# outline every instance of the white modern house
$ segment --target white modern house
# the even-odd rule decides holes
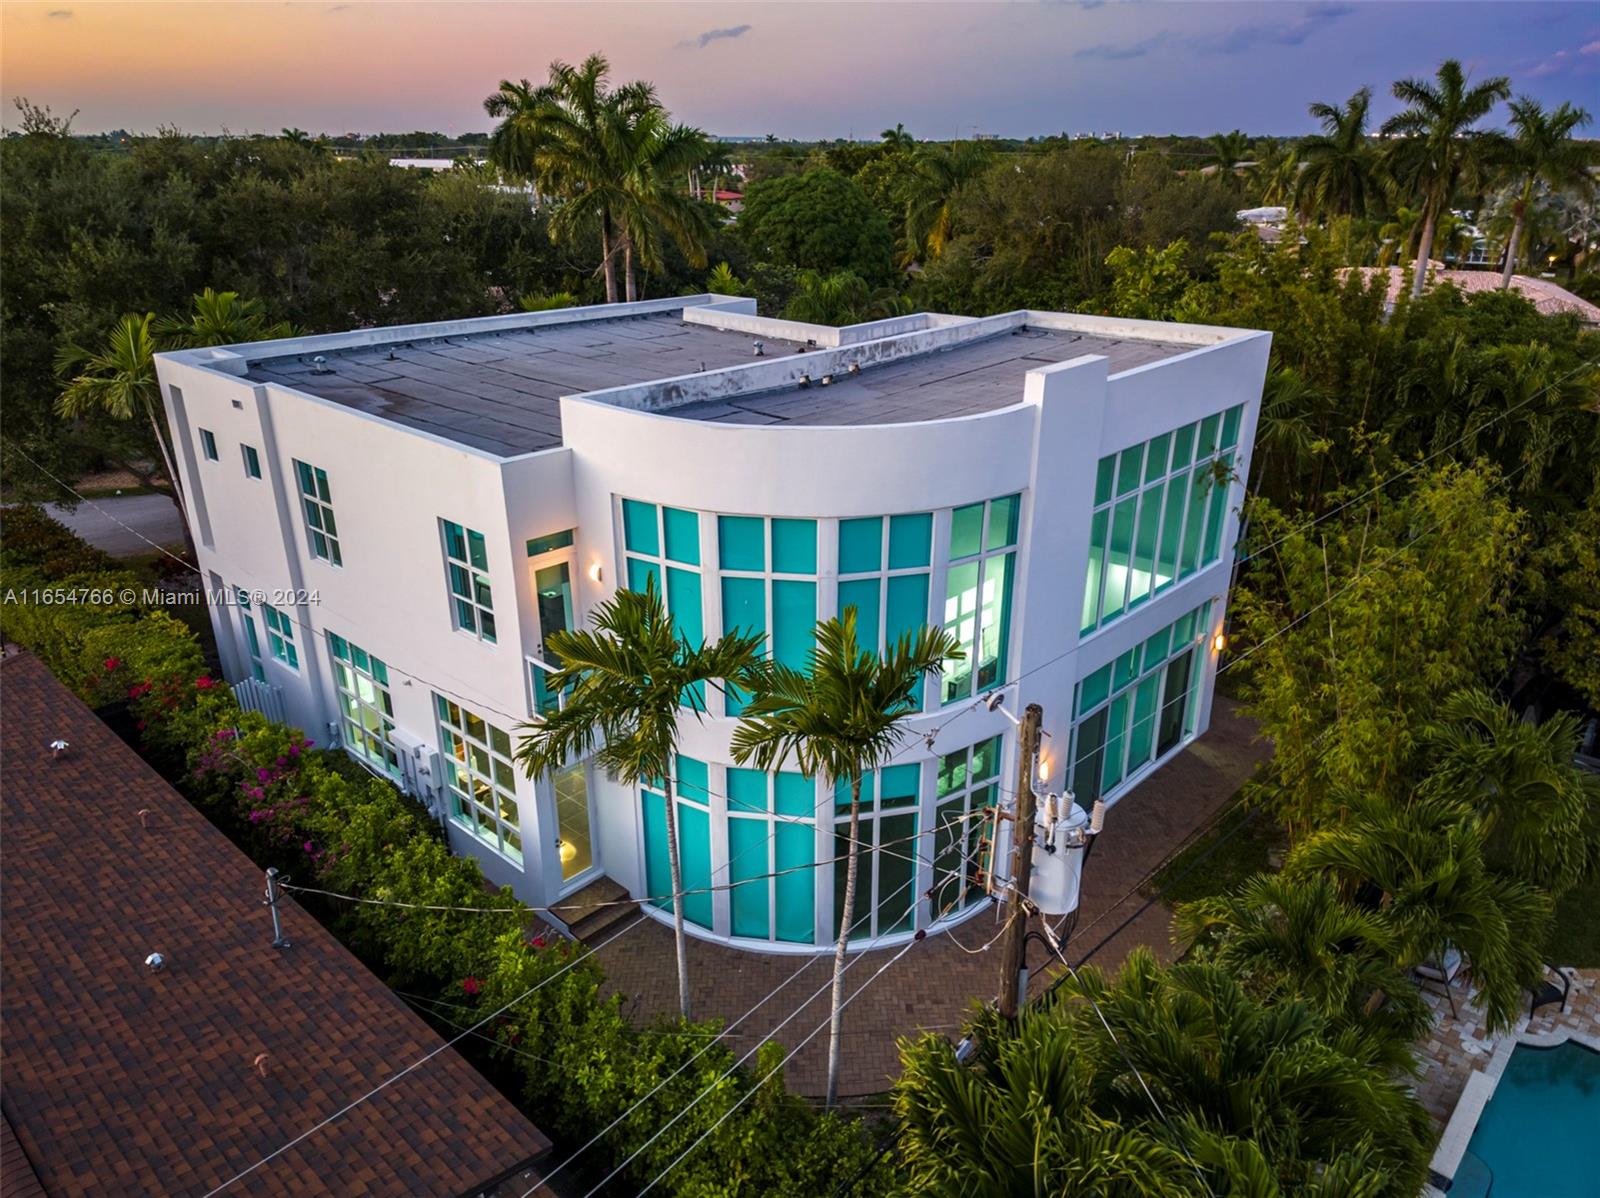
[[[490,878],[545,906],[607,875],[662,918],[668,892],[663,797],[621,787],[582,759],[540,780],[520,776],[510,759],[518,727],[562,701],[545,686],[548,635],[577,625],[613,590],[655,581],[685,637],[758,628],[780,660],[803,665],[815,621],[853,605],[871,642],[939,621],[957,633],[967,655],[928,683],[899,758],[867,781],[856,940],[881,943],[970,916],[985,896],[972,879],[987,807],[1010,804],[1016,765],[1013,713],[1043,705],[1047,786],[1111,804],[1207,728],[1219,635],[1269,346],[1265,332],[1021,311],[979,319],[921,314],[839,329],[760,318],[746,299],[704,295],[166,353],[157,362],[203,572],[235,601],[211,610],[226,670],[245,702],[281,715],[424,799]],[[710,691],[700,720],[685,712],[675,802],[693,933],[769,952],[823,951],[835,934],[843,885],[841,806],[831,788],[788,771],[772,776],[735,767],[728,749],[740,696]],[[1114,813],[1100,853],[1116,851]]]

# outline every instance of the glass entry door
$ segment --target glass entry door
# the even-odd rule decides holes
[[[585,763],[579,762],[557,771],[553,777],[558,841],[557,846],[563,882],[569,881],[588,871],[595,864],[592,847],[590,806]]]

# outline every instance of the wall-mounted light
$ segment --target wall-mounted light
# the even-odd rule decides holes
[[[1215,652],[1221,654],[1226,647],[1227,641],[1226,634],[1219,630],[1214,637],[1212,642],[1212,646]]]
[[[601,582],[603,578],[603,568],[601,563],[596,562],[590,566],[588,573],[590,578],[595,582]]]

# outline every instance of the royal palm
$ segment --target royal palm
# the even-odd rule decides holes
[[[546,682],[552,694],[571,693],[561,708],[543,720],[522,726],[515,759],[533,777],[549,774],[576,758],[592,756],[599,766],[628,787],[660,786],[663,790],[681,1014],[691,1018],[680,857],[675,814],[675,786],[680,717],[687,711],[698,718],[705,714],[700,698],[706,685],[721,686],[744,679],[757,661],[762,635],[732,633],[713,643],[690,644],[683,639],[665,609],[652,579],[644,592],[622,591],[599,605],[591,615],[592,629],[551,633],[546,644],[561,666],[549,674]]]
[[[1542,184],[1554,190],[1594,191],[1594,180],[1589,171],[1594,157],[1590,145],[1574,140],[1573,133],[1590,122],[1590,113],[1566,103],[1548,111],[1535,99],[1520,96],[1509,104],[1512,132],[1504,148],[1506,170],[1518,189],[1512,204],[1513,223],[1502,270],[1502,288],[1509,287],[1514,268],[1521,255],[1528,210],[1534,198],[1536,188]]]
[[[919,710],[920,681],[947,660],[959,660],[963,655],[953,635],[930,626],[901,636],[882,657],[858,643],[856,610],[848,606],[842,617],[819,622],[805,672],[776,662],[765,663],[756,673],[755,692],[732,736],[733,760],[771,773],[792,760],[803,774],[831,786],[848,783],[851,795],[845,889],[836,920],[838,927],[832,988],[827,1100],[830,1105],[837,1099],[844,966],[854,907],[859,863],[860,804],[863,775],[888,763],[905,735],[904,721]]]

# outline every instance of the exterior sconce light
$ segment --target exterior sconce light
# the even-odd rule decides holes
[[[588,573],[591,580],[597,583],[603,581],[603,568],[600,562],[596,562],[590,566]]]
[[[1225,633],[1220,630],[1213,639],[1212,644],[1214,651],[1218,654],[1222,653],[1226,646],[1227,640]]]

